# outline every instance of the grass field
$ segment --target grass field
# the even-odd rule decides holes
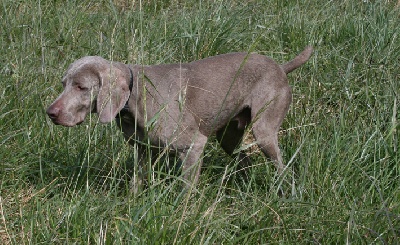
[[[395,1],[350,0],[336,1],[237,1],[152,0],[112,1],[24,1],[1,0],[0,8],[0,244],[395,244],[400,244],[400,71],[400,9]],[[129,174],[136,156],[114,124],[99,125],[95,115],[81,126],[66,128],[53,125],[44,112],[62,89],[61,77],[70,63],[84,55],[99,55],[105,58],[129,63],[148,64],[186,62],[213,55],[236,51],[255,52],[267,55],[282,63],[291,59],[307,45],[313,45],[316,50],[308,63],[288,76],[293,90],[293,103],[280,132],[280,145],[289,170],[285,176],[276,176],[274,167],[254,147],[248,150],[255,165],[249,170],[250,179],[246,183],[235,177],[235,160],[224,154],[214,139],[210,140],[204,155],[204,167],[197,190],[182,191],[179,175],[168,179],[159,177],[156,172],[148,188],[136,194],[129,192]],[[287,192],[284,196],[276,194],[282,183]]]

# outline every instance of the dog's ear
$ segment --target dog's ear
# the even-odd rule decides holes
[[[128,68],[124,64],[116,63],[111,63],[107,68],[100,71],[100,89],[97,98],[96,110],[99,116],[100,123],[107,123],[112,121],[123,107],[129,98],[130,92],[129,87],[130,77],[130,73]]]

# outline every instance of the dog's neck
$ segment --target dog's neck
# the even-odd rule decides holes
[[[129,96],[124,106],[121,110],[116,116],[116,119],[120,118],[129,113],[129,107],[128,103],[132,92],[133,86],[133,74],[132,69],[128,66],[127,66],[129,70],[130,74],[129,89]]]

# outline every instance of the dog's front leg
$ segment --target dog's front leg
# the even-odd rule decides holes
[[[197,184],[199,177],[201,169],[202,161],[202,154],[205,146],[207,142],[207,137],[199,133],[195,137],[191,145],[183,152],[179,154],[183,164],[182,171],[183,178],[185,182],[185,188],[189,189]]]
[[[130,183],[130,191],[135,194],[138,194],[148,186],[148,163],[152,160],[151,153],[150,154],[150,159],[148,154],[148,150],[145,145],[141,145],[141,143],[138,143],[133,145],[134,149],[134,163],[133,161],[134,166],[131,166],[132,170],[132,173]]]

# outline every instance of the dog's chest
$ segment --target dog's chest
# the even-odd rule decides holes
[[[130,114],[126,114],[115,119],[117,124],[117,125],[121,130],[125,139],[128,143],[132,145],[137,144],[146,144],[150,143],[152,146],[163,147],[165,146],[165,142],[159,137],[158,130],[155,128],[146,128],[137,120]]]
[[[140,127],[135,119],[130,114],[126,113],[127,114],[121,115],[115,119],[116,121],[117,126],[121,129],[124,137],[131,145],[133,145],[138,142],[136,141],[141,141],[143,140],[145,136],[145,132],[142,127]]]

